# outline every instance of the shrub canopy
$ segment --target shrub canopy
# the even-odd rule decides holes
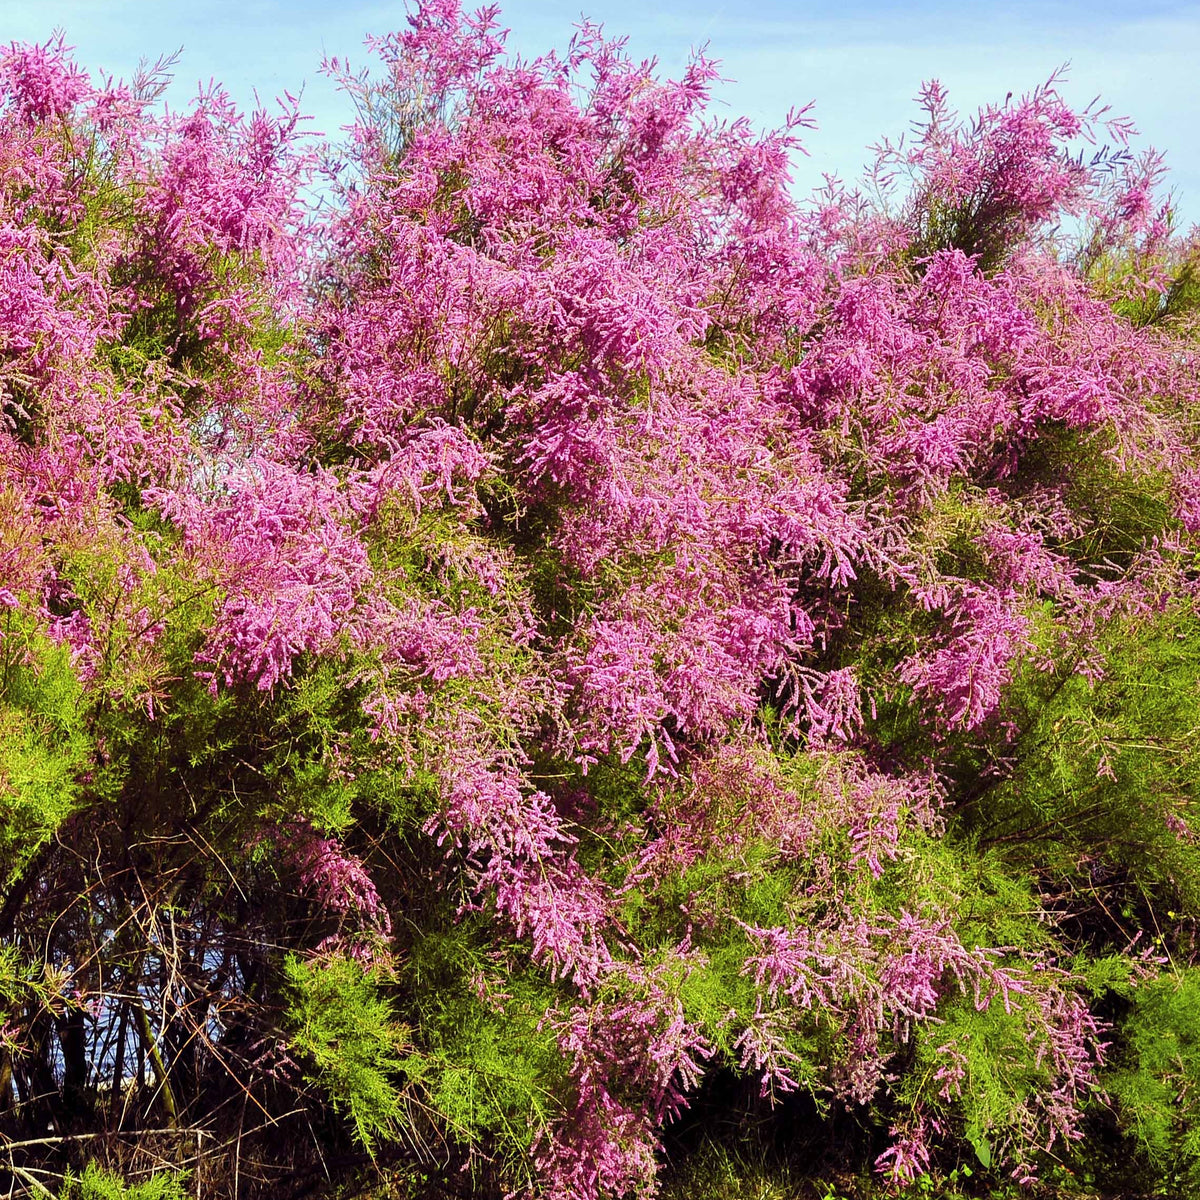
[[[1160,160],[1130,153],[1128,123],[1068,106],[1057,82],[963,122],[932,83],[910,140],[882,147],[869,186],[796,199],[787,172],[807,114],[766,135],[706,113],[714,65],[701,56],[674,82],[585,24],[563,56],[507,57],[494,10],[466,17],[455,0],[426,0],[399,33],[371,41],[373,72],[326,61],[360,113],[342,145],[307,139],[295,104],[244,116],[215,88],[179,114],[158,105],[170,64],[98,84],[55,42],[7,48],[0,58],[0,1120],[16,1182],[69,1196],[172,1196],[180,1182],[148,1167],[190,1168],[213,1195],[298,1195],[352,1183],[573,1200],[641,1196],[752,1143],[780,1169],[873,1171],[885,1184],[1153,1191],[1200,1184],[1200,1054],[1197,539],[1200,528],[1195,252],[1157,196]]]

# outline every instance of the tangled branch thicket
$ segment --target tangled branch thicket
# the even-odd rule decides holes
[[[787,172],[806,113],[770,135],[705,115],[715,66],[700,57],[673,83],[585,24],[563,57],[507,58],[494,13],[426,0],[402,32],[370,42],[374,73],[327,61],[360,115],[343,144],[307,139],[295,104],[244,116],[216,89],[179,114],[160,105],[171,63],[97,84],[57,40],[0,54],[0,1174],[14,1195],[76,1198],[537,1195],[553,1200],[887,1191],[915,1184],[925,1194],[1181,1195],[1200,1187],[1200,831],[1198,252],[1158,195],[1161,160],[1131,152],[1129,123],[1067,105],[1058,82],[963,122],[932,83],[910,140],[882,146],[869,185],[796,199]]]

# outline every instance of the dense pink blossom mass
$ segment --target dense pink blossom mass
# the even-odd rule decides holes
[[[182,114],[163,110],[155,68],[126,83],[89,77],[59,40],[0,55],[0,609],[6,645],[63,647],[94,741],[72,776],[81,804],[132,803],[112,763],[179,730],[180,695],[215,715],[193,735],[224,754],[229,713],[247,713],[263,756],[229,750],[228,822],[209,834],[213,885],[275,890],[315,916],[263,941],[316,967],[350,960],[399,1005],[413,1053],[435,1053],[405,972],[436,896],[491,956],[472,974],[482,1011],[505,1012],[505,978],[539,980],[537,1032],[559,1057],[555,1103],[530,1121],[521,1187],[560,1200],[653,1194],[664,1132],[719,1070],[749,1078],[768,1105],[801,1091],[849,1108],[876,1105],[890,1134],[871,1154],[879,1174],[910,1184],[964,1126],[998,1168],[1026,1184],[1083,1134],[1112,1032],[1064,942],[1020,943],[999,917],[988,930],[926,861],[948,862],[948,824],[1014,775],[1030,710],[1013,698],[1107,679],[1104,629],[1144,627],[1194,598],[1200,479],[1193,425],[1196,345],[1166,315],[1185,246],[1159,198],[1160,162],[1128,151],[1129,123],[1067,106],[1055,83],[960,122],[932,82],[910,141],[881,147],[872,180],[803,200],[789,190],[788,162],[812,124],[803,109],[772,134],[707,113],[716,66],[701,55],[672,83],[588,24],[560,57],[507,58],[494,9],[467,17],[455,0],[425,0],[400,32],[369,42],[376,73],[327,60],[361,113],[342,145],[317,144],[292,103],[243,117],[215,87]],[[979,1063],[969,1024],[983,1013],[1013,1033],[1029,1059],[990,1128],[956,1114]],[[1156,489],[1157,516],[1121,541],[1095,499],[1134,480]],[[214,811],[178,784],[204,755],[192,746],[153,793],[190,822]],[[1117,778],[1110,742],[1096,729],[1095,779]],[[1164,794],[1163,837],[1192,837]]]

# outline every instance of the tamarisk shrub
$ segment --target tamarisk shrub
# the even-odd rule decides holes
[[[1129,151],[1130,125],[1069,107],[1057,81],[963,123],[931,83],[911,142],[881,146],[871,191],[793,196],[787,170],[808,114],[769,134],[707,114],[715,64],[700,56],[673,82],[585,23],[562,55],[508,57],[497,12],[426,0],[399,32],[369,41],[375,72],[326,61],[360,114],[341,145],[306,140],[295,103],[245,117],[216,89],[179,114],[157,108],[170,64],[96,85],[57,40],[0,54],[0,935],[0,1116],[18,1182],[171,1168],[213,1195],[303,1194],[384,1175],[397,1187],[594,1200],[700,1186],[711,1148],[690,1155],[671,1129],[721,1078],[743,1088],[706,1139],[750,1140],[752,1125],[854,1120],[861,1134],[834,1151],[890,1188],[970,1164],[982,1186],[1168,1187],[1200,1169],[1190,1044],[1200,883],[1195,806],[1197,751],[1195,252],[1156,197],[1161,161]],[[315,174],[330,204],[306,213],[299,199]]]

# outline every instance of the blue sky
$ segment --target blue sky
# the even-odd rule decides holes
[[[1200,3],[1051,0],[1018,4],[918,1],[911,3],[754,0],[591,0],[585,5],[547,0],[508,0],[501,15],[513,48],[528,56],[565,43],[583,12],[614,34],[626,34],[637,57],[657,56],[668,73],[678,72],[692,48],[707,42],[729,80],[717,93],[729,116],[745,114],[762,126],[776,125],[790,106],[815,101],[819,129],[805,138],[812,157],[797,163],[797,188],[808,191],[826,171],[853,180],[868,158],[867,146],[882,136],[901,134],[916,111],[911,100],[923,78],[939,77],[962,110],[1028,90],[1064,63],[1071,63],[1065,94],[1080,107],[1100,93],[1116,112],[1133,117],[1146,142],[1166,151],[1182,215],[1190,222],[1200,217]],[[182,104],[201,81],[217,78],[242,102],[304,87],[304,108],[316,118],[312,126],[333,134],[349,117],[345,102],[315,71],[323,51],[363,63],[362,36],[402,25],[404,4],[340,0],[197,0],[189,5],[151,0],[0,0],[0,40],[43,40],[61,26],[87,69],[129,75],[139,60],[184,47],[172,100]]]

